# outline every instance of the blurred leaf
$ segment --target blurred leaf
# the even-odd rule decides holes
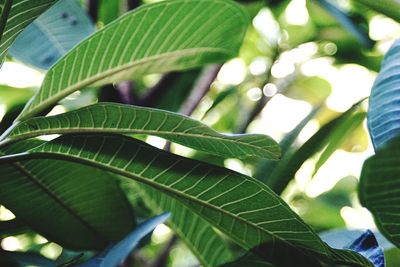
[[[285,94],[287,96],[291,98],[302,100],[306,101],[311,104],[321,104],[331,94],[332,88],[330,83],[326,80],[322,78],[317,76],[311,77],[305,77],[297,78],[293,85],[289,89]]]
[[[400,225],[398,219],[400,212],[399,206],[400,196],[398,189],[400,185],[400,139],[397,137],[386,145],[378,149],[375,155],[365,161],[362,171],[360,179],[359,195],[361,203],[374,215],[375,221],[381,233],[398,247],[400,246],[400,237],[399,239]]]
[[[362,44],[366,47],[368,48],[372,48],[374,44],[374,43],[370,38],[368,34],[368,32],[361,28],[353,21],[349,15],[344,12],[332,2],[328,0],[313,0],[315,1],[322,7],[325,9],[342,24],[343,27],[348,31]]]
[[[0,104],[4,104],[7,108],[11,108],[13,106],[26,103],[29,99],[29,98],[33,96],[34,92],[34,88],[15,88],[5,85],[0,85]]]
[[[372,0],[358,0],[357,2],[361,3],[366,6],[372,9],[389,17],[400,22],[400,2],[397,0],[381,0],[377,2],[378,1]]]
[[[44,12],[52,5],[58,0],[37,0],[33,1],[25,0],[4,0],[4,7],[2,10],[0,20],[0,67],[3,62],[9,48],[20,33],[34,20]]]
[[[196,1],[172,0],[167,2],[161,2],[143,6],[114,21],[78,45],[49,70],[40,89],[21,115],[20,119],[31,117],[75,91],[92,84],[97,86],[127,80],[147,74],[192,68],[214,62],[222,62],[236,55],[241,44],[249,19],[240,6],[231,1],[211,0]],[[132,28],[128,25],[138,25]]]
[[[300,133],[304,128],[315,116],[320,110],[321,106],[313,109],[294,129],[284,137],[284,138],[279,144],[281,148],[282,152],[282,161],[271,161],[263,160],[258,163],[254,172],[254,177],[264,182],[268,179],[269,175],[279,166],[285,162],[286,162],[286,158],[291,152],[292,147],[295,141]]]
[[[12,211],[15,215],[29,226],[51,240],[73,249],[102,249],[111,242],[117,240],[130,231],[134,226],[135,219],[130,206],[117,183],[110,178],[110,174],[99,170],[74,163],[51,160],[33,160],[3,165],[0,169],[0,202]],[[43,142],[33,140],[28,143],[22,142],[4,149],[0,153],[17,153],[41,144]],[[106,220],[106,217],[114,219],[112,221]]]
[[[146,95],[146,94],[151,92],[145,92],[145,96],[147,98],[147,102],[143,103],[143,105],[151,107],[156,107],[161,109],[175,112],[179,111],[190,93],[200,73],[200,70],[196,69],[182,72],[173,72],[165,75],[168,77],[162,78],[164,82],[160,82],[160,84],[155,86],[162,86],[161,90],[157,90],[154,95]]]
[[[122,240],[115,245],[105,251],[99,256],[85,263],[79,265],[76,267],[116,267],[124,261],[134,249],[138,246],[140,241],[149,234],[159,225],[165,222],[169,218],[170,214],[168,212],[148,220],[141,224],[131,233]]]
[[[56,267],[61,265],[62,263],[48,259],[44,257],[39,254],[27,252],[12,252],[1,250],[0,251],[0,266],[15,267],[33,266],[48,267]]]
[[[366,117],[366,112],[359,112],[354,114],[350,114],[347,116],[343,116],[342,120],[333,132],[329,135],[328,140],[329,140],[327,145],[320,156],[315,166],[314,175],[320,168],[331,156],[340,146],[348,136],[362,124]]]
[[[52,66],[55,62],[82,40],[94,32],[95,29],[90,19],[79,3],[75,0],[59,0],[57,3],[39,17],[22,32],[17,38],[9,51],[10,55],[17,60],[34,67],[46,70]]]
[[[252,134],[238,135],[223,135],[216,132],[207,126],[199,122],[182,115],[156,109],[109,103],[100,103],[85,108],[51,117],[39,117],[26,120],[13,129],[8,138],[5,142],[12,141],[10,142],[42,135],[91,132],[94,133],[126,133],[147,134],[157,136],[196,149],[225,157],[234,158],[240,158],[257,157],[271,159],[278,159],[280,155],[280,150],[278,144],[268,136]]]
[[[398,65],[400,57],[400,41],[396,41],[387,53],[382,64],[381,70],[374,83],[369,101],[368,118],[368,127],[375,150],[381,148],[391,140],[400,134],[400,119],[399,106],[400,88],[399,84],[400,78],[400,69]]]
[[[4,221],[0,221],[0,237],[8,235],[13,235],[18,234],[22,232],[27,230],[28,227],[27,227],[25,223],[17,219],[11,219],[13,220]]]
[[[296,173],[307,159],[322,151],[323,152],[320,157],[315,169],[316,172],[338,147],[350,130],[347,127],[351,126],[359,122],[361,117],[366,115],[362,112],[357,112],[359,102],[351,108],[320,128],[318,132],[316,133],[298,149],[289,153],[285,154],[281,161],[271,174],[266,174],[265,183],[272,189],[279,194],[284,190],[289,182],[294,178]]]
[[[106,25],[117,19],[120,16],[122,12],[122,5],[124,3],[120,0],[112,0],[114,1],[106,0],[100,0],[98,13],[99,11],[99,20]]]

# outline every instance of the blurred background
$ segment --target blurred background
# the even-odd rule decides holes
[[[357,1],[343,0],[270,0],[266,1],[240,1],[252,19],[239,56],[223,64],[183,72],[149,75],[140,80],[98,88],[90,88],[73,94],[52,109],[49,115],[54,115],[99,101],[113,101],[154,107],[183,113],[205,123],[221,133],[255,133],[266,134],[281,142],[284,154],[281,162],[230,159],[226,160],[200,153],[172,143],[170,149],[174,153],[220,165],[259,179],[279,193],[302,218],[319,232],[329,231],[335,229],[376,229],[373,219],[367,210],[360,206],[357,195],[358,179],[364,160],[374,153],[366,127],[367,98],[385,53],[396,39],[400,37],[400,24],[395,20],[373,10]],[[0,71],[0,130],[4,130],[41,83],[45,72],[25,65],[9,57]],[[168,266],[196,266],[197,260],[184,245],[174,239],[172,232],[166,225],[158,227],[151,238],[151,242],[136,255],[138,262],[154,257],[170,245],[171,253],[168,259]],[[34,233],[21,235],[17,232],[12,236],[0,236],[1,246],[4,250],[15,251],[37,250],[46,257],[54,258],[72,253]],[[124,13],[130,7],[122,0],[109,1],[103,0],[97,3],[98,12],[94,14],[91,9],[94,2],[82,2],[94,19],[99,29]],[[149,212],[142,201],[131,192],[130,199],[137,209],[142,210],[144,216]],[[143,137],[150,144],[162,148],[166,145],[165,140],[153,137]],[[0,210],[0,220],[5,221],[13,219],[14,215],[1,205]],[[210,82],[196,99],[196,93],[207,78]],[[394,253],[389,260],[389,266],[399,264]],[[128,194],[133,190],[129,184],[123,184]],[[134,2],[142,4],[155,1]]]

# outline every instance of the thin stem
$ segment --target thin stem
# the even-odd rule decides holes
[[[140,0],[127,0],[127,2],[128,10],[132,10],[135,9],[140,6],[141,2]]]
[[[190,116],[199,104],[203,98],[209,91],[212,84],[216,78],[223,64],[216,64],[208,67],[204,69],[202,73],[196,82],[192,91],[180,110],[180,113],[185,115]]]
[[[200,76],[194,85],[193,90],[192,88],[191,93],[183,104],[179,112],[184,115],[188,116],[192,115],[192,114],[203,98],[209,91],[213,82],[216,78],[223,64],[214,64],[204,69]],[[171,143],[167,142],[163,149],[169,152],[171,147]]]
[[[98,18],[99,2],[99,0],[88,0],[88,12],[94,24],[95,23],[96,23]]]
[[[166,267],[168,264],[168,258],[171,251],[179,239],[178,239],[177,235],[174,235],[168,242],[165,247],[161,252],[157,258],[150,266],[151,267]]]
[[[162,77],[154,86],[147,90],[146,91],[143,95],[140,101],[140,105],[142,106],[151,107],[155,107],[161,96],[162,98],[164,94],[165,93],[167,88],[170,88],[171,83],[172,84],[180,77],[181,73],[177,72],[171,72],[162,76]]]

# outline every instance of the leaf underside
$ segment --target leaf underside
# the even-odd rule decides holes
[[[97,86],[127,80],[147,74],[192,68],[214,62],[221,62],[236,55],[247,27],[248,19],[241,7],[232,1],[218,0],[172,0],[143,6],[121,17],[108,25],[81,43],[60,60],[48,71],[41,88],[27,106],[20,119],[30,117],[54,104],[64,97],[89,85]]]
[[[55,134],[78,133],[113,133],[136,134],[144,134],[158,136],[166,139],[192,148],[224,157],[242,159],[252,157],[271,159],[277,160],[280,155],[280,149],[277,143],[268,136],[256,134],[234,135],[223,135],[218,133],[207,126],[197,121],[185,116],[169,112],[156,109],[109,103],[100,103],[74,111],[51,117],[41,117],[29,119],[17,125],[9,135],[8,140],[12,142],[17,140],[29,138],[42,135]]]

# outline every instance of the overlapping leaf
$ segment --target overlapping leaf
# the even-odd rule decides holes
[[[61,0],[44,13],[26,28],[17,38],[8,53],[14,58],[26,64],[42,69],[47,69],[53,65],[56,61],[82,40],[94,32],[95,28],[89,17],[87,16],[86,12],[76,0]]]
[[[360,185],[359,192],[361,203],[373,213],[375,220],[382,234],[397,246],[400,246],[400,225],[398,219],[400,215],[400,167],[400,139],[396,138],[382,149],[378,150],[376,155],[367,160],[364,164],[360,180]]]
[[[23,154],[5,157],[1,159],[3,163],[34,158],[57,158],[75,161],[94,166],[137,180],[174,197],[208,221],[244,248],[251,249],[261,244],[267,243],[272,248],[283,246],[302,253],[307,257],[312,256],[318,262],[336,262],[336,258],[343,262],[351,261],[352,266],[371,266],[366,259],[356,254],[332,250],[326,246],[312,230],[274,193],[270,189],[254,179],[232,171],[170,154],[150,146],[140,141],[126,137],[111,135],[65,135]]]
[[[248,19],[242,8],[232,1],[224,0],[172,0],[143,6],[109,24],[76,47],[49,70],[41,88],[22,114],[21,119],[33,116],[73,92],[89,85],[101,85],[130,79],[147,74],[191,68],[213,62],[220,62],[234,56],[238,51],[248,23]]]
[[[182,115],[155,109],[108,103],[100,103],[78,110],[52,117],[44,117],[28,119],[20,124],[10,133],[9,139],[4,142],[9,142],[41,135],[52,134],[79,133],[88,132],[119,133],[123,133],[127,134],[131,133],[153,135],[196,149],[225,157],[238,158],[257,157],[271,159],[278,159],[280,155],[280,150],[278,144],[272,139],[267,136],[255,134],[241,135],[223,135],[216,132],[207,126],[199,122]]]
[[[113,241],[119,240],[134,227],[135,220],[130,206],[117,183],[110,178],[110,174],[88,167],[74,163],[54,160],[34,160],[3,165],[0,169],[0,202],[15,213],[17,217],[35,230],[52,240],[70,248],[79,249],[99,249],[103,248]],[[29,144],[22,142],[4,149],[1,153],[18,153],[41,143],[29,141]],[[113,217],[112,221],[105,219]]]
[[[382,64],[381,70],[373,86],[369,101],[368,120],[368,124],[369,130],[375,149],[378,149],[388,143],[392,139],[400,134],[400,67],[399,63],[400,55],[400,41],[397,41],[388,51]]]
[[[85,263],[79,265],[76,267],[116,267],[120,265],[139,244],[140,241],[149,234],[159,225],[165,222],[169,218],[170,214],[169,213],[165,213],[150,219],[142,223],[132,232],[128,235],[122,240],[109,249],[105,250],[102,254]]]
[[[6,55],[9,48],[20,33],[34,20],[44,12],[52,5],[58,0],[5,0],[4,5],[2,9],[0,20],[0,67]]]
[[[230,260],[231,254],[223,240],[214,230],[209,223],[190,210],[178,201],[171,197],[143,184],[138,184],[137,186],[147,205],[154,211],[158,212],[167,211],[171,212],[171,218],[168,225],[173,229],[183,242],[184,242],[197,258],[203,266],[218,266]]]

